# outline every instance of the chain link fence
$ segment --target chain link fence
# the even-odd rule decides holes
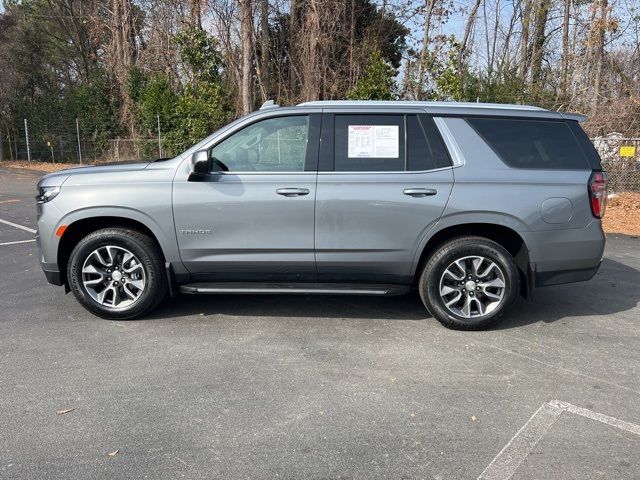
[[[609,192],[622,192],[627,191],[636,192],[640,192],[640,138],[627,138],[623,137],[619,134],[614,133],[604,137],[597,137],[592,140],[602,159],[603,169],[607,172],[608,186]]]
[[[26,161],[71,164],[85,164],[108,163],[161,158],[166,152],[165,145],[157,138],[122,138],[99,140],[82,131],[78,124],[59,126],[54,130],[33,127],[26,121],[0,132],[0,159],[7,161]],[[39,132],[45,131],[45,133],[33,133],[37,130]]]

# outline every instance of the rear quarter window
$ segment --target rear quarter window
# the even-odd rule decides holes
[[[601,159],[595,147],[587,135],[577,121],[568,121],[567,123],[574,134],[587,158],[588,159],[592,169],[597,170],[602,170]]]
[[[576,137],[566,121],[529,120],[513,119],[487,118],[478,117],[465,119],[469,123],[507,165],[515,168],[532,169],[567,170],[590,170],[591,166]]]

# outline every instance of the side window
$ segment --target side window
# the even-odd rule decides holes
[[[335,171],[405,171],[405,148],[404,115],[370,115],[360,114],[358,115],[336,115],[334,122],[334,147]]]
[[[412,171],[422,171],[451,166],[451,162],[446,148],[432,119],[425,115],[407,115],[407,170]]]
[[[309,122],[309,117],[305,115],[300,116],[274,117],[259,121],[246,127],[227,138],[212,148],[210,156],[218,160],[228,167],[229,172],[304,172],[308,140]]]
[[[589,169],[589,163],[575,137],[565,121],[531,120],[472,117],[466,120],[493,149],[506,164],[512,167],[532,169],[581,170]]]

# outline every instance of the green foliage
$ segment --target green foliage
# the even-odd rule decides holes
[[[460,45],[453,36],[448,39],[449,45],[445,62],[435,64],[434,73],[435,82],[439,97],[445,99],[458,101],[462,99],[463,93],[463,72],[459,72],[458,58],[460,50]]]
[[[200,140],[225,124],[230,119],[231,111],[226,102],[224,91],[220,84],[208,82],[203,82],[197,85],[187,85],[177,101],[175,123],[174,127],[167,135],[167,146],[172,153],[177,153]]]
[[[118,114],[119,106],[110,94],[113,84],[105,72],[96,72],[88,82],[82,84],[74,90],[71,96],[72,103],[82,131],[85,135],[89,134],[92,140],[105,144],[108,139],[114,138],[122,132]]]
[[[164,154],[174,155],[218,129],[228,121],[232,113],[220,74],[221,62],[214,37],[209,36],[201,28],[188,27],[177,35],[174,39],[179,48],[181,66],[191,79],[182,89],[176,88],[165,74],[158,73],[149,75],[138,69],[131,69],[126,82],[127,93],[134,102],[137,129],[144,138],[153,138],[157,136],[157,124],[159,115]],[[149,146],[148,142],[140,146]]]
[[[125,82],[125,90],[127,94],[132,100],[134,103],[138,103],[144,90],[146,87],[148,81],[148,77],[142,69],[134,66],[134,67],[129,68]]]
[[[175,100],[175,113],[171,127],[166,136],[168,150],[172,153],[176,153],[203,138],[225,124],[231,118],[232,113],[220,75],[221,61],[217,51],[215,39],[204,32],[201,28],[189,27],[175,37],[180,49],[180,57],[185,68],[191,72],[192,82],[188,83],[176,99],[168,94],[168,84],[158,83],[155,87],[159,92],[163,92],[163,97],[167,102]],[[147,99],[150,105],[152,93]]]
[[[138,114],[140,123],[143,128],[149,131],[155,131],[157,127],[157,117],[160,116],[161,130],[170,130],[173,126],[178,96],[174,91],[168,78],[162,74],[156,74],[150,78],[141,92],[138,105]]]
[[[493,103],[526,103],[530,97],[527,83],[517,76],[516,72],[508,71],[504,71],[499,75],[495,74],[489,77],[485,72],[479,71],[472,72],[468,70],[464,76],[464,92],[461,100],[486,102]]]
[[[214,82],[219,80],[219,72],[221,64],[220,58],[216,48],[216,42],[214,38],[208,35],[202,28],[196,27],[188,27],[175,36],[175,40],[180,52],[180,57],[185,66],[190,70],[194,80]]]
[[[391,100],[397,97],[393,92],[395,85],[394,78],[396,74],[395,70],[383,59],[379,51],[374,51],[362,77],[358,79],[355,85],[347,94],[347,98],[351,100]]]

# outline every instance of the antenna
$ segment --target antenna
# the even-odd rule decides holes
[[[263,110],[273,108],[277,108],[280,106],[273,101],[275,100],[268,100],[264,102],[260,108],[260,110]]]

